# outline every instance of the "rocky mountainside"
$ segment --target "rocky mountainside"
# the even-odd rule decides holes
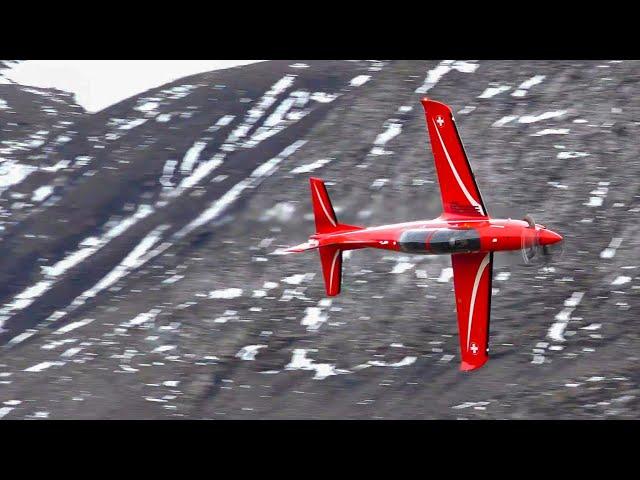
[[[637,218],[640,207],[637,151],[640,63],[631,61],[268,61],[184,78],[90,115],[63,92],[0,84],[0,343],[0,418],[635,418],[640,399],[635,314],[639,306]],[[342,295],[325,299],[317,254],[273,255],[278,248],[302,242],[314,231],[307,177],[324,177],[339,218],[349,224],[370,225],[437,217],[440,199],[420,102],[424,94],[451,105],[490,215],[520,218],[528,213],[565,237],[565,255],[550,264],[522,266],[515,253],[495,256],[489,363],[471,374],[458,371],[458,340],[449,257],[418,257],[363,250],[345,258]]]

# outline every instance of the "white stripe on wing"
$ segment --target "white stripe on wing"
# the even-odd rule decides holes
[[[476,296],[480,280],[482,276],[483,271],[487,266],[489,262],[490,258],[490,253],[487,253],[481,262],[476,275],[472,292],[469,310],[468,328],[467,337],[467,350],[469,350],[471,329],[473,321],[473,315],[475,306]]]
[[[469,192],[460,177],[451,159],[447,149],[439,132],[439,129],[434,119],[434,127],[437,134],[451,169],[457,181],[463,192],[471,204],[478,210],[481,215],[485,215],[482,207],[473,197]],[[442,189],[445,186],[441,186]]]

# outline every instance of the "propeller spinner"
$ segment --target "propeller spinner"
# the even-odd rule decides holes
[[[531,264],[536,257],[540,258],[546,263],[557,260],[562,257],[564,250],[564,244],[562,237],[554,232],[536,224],[531,215],[527,215],[522,219],[527,222],[529,227],[523,231],[522,238],[522,256],[525,264]]]

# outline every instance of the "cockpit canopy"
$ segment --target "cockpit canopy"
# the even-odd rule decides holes
[[[440,229],[417,229],[404,231],[401,235],[399,241],[399,246],[401,251],[409,253],[422,254],[439,254],[466,253],[479,251],[481,247],[480,235],[474,228],[460,229],[438,228]]]

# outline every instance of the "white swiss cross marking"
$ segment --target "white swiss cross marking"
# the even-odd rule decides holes
[[[470,350],[472,351],[473,355],[476,355],[479,349],[475,342],[471,344]]]
[[[442,116],[438,115],[436,119],[436,121],[440,127],[442,127],[444,123],[444,118],[443,120]]]

